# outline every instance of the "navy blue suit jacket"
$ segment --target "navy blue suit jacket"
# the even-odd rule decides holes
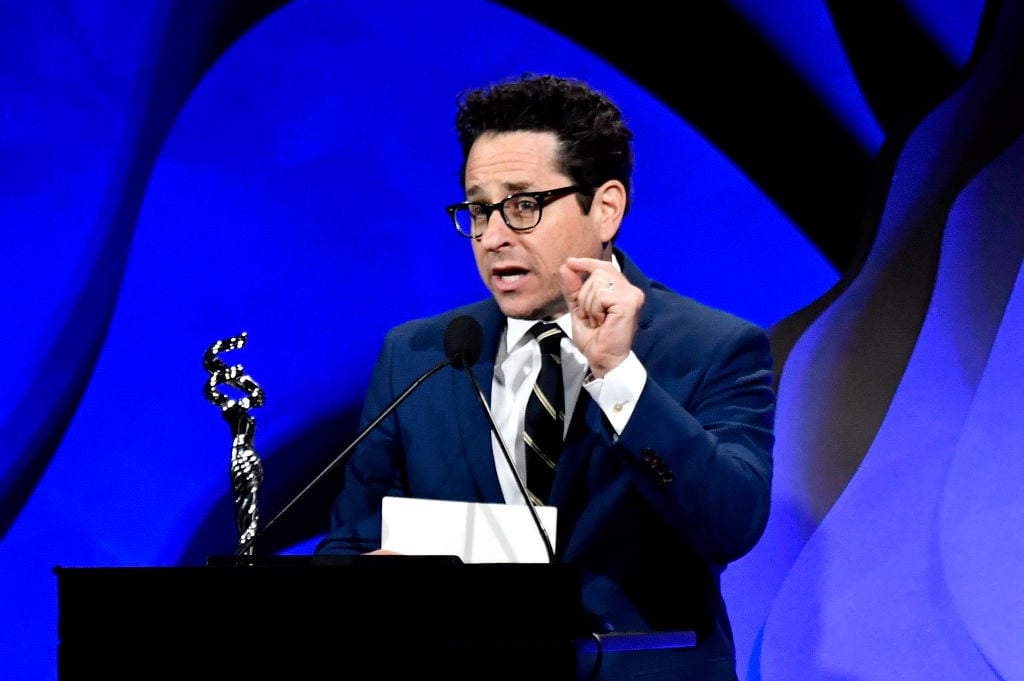
[[[697,647],[649,657],[670,678],[735,679],[735,651],[718,580],[725,565],[747,553],[761,537],[768,517],[771,485],[774,408],[771,356],[767,335],[758,326],[680,295],[647,278],[622,252],[616,251],[626,277],[646,294],[633,347],[649,376],[629,423],[617,439],[584,389],[573,413],[549,501],[558,508],[557,559],[582,566],[583,601],[595,632],[694,630],[699,638]],[[332,529],[317,548],[317,553],[359,553],[380,547],[380,499],[386,495],[498,503],[504,502],[496,474],[489,424],[470,380],[460,371],[447,366],[427,380],[366,438],[346,466],[345,483],[332,512]],[[483,352],[471,370],[488,397],[505,319],[494,300],[489,299],[425,319],[412,320],[389,331],[374,369],[362,417],[364,427],[421,375],[445,359],[444,334],[450,320],[468,314],[480,322],[484,333]],[[641,653],[623,653],[621,663],[630,671],[646,667]],[[609,655],[603,664],[612,666],[620,659]]]

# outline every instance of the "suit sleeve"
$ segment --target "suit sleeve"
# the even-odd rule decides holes
[[[708,561],[724,565],[750,551],[765,531],[770,505],[775,397],[772,385],[772,359],[767,334],[756,326],[744,323],[732,326],[726,334],[705,346],[699,362],[683,363],[683,371],[664,368],[678,366],[680,357],[645,360],[649,376],[633,415],[614,447],[630,459],[636,486],[669,525],[677,529]]]
[[[332,506],[330,529],[314,551],[321,554],[357,554],[381,548],[381,499],[385,496],[403,496],[401,443],[396,434],[394,414],[375,427],[357,448],[349,461],[344,463],[344,479],[342,487]],[[393,388],[392,369],[396,342],[393,330],[386,338],[375,364],[360,420],[360,433],[398,397]]]

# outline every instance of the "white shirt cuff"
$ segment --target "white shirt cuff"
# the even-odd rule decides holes
[[[645,367],[631,350],[627,358],[617,367],[601,378],[596,378],[590,373],[584,381],[584,387],[593,399],[600,407],[617,435],[623,431],[631,416],[646,382],[647,374]]]

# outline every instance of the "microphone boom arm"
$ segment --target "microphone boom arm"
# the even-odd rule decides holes
[[[297,494],[275,515],[267,522],[259,532],[252,535],[234,551],[235,555],[239,556],[249,552],[259,535],[265,532],[273,525],[325,477],[348,459],[357,446],[415,390],[418,386],[435,373],[452,362],[450,356],[433,367],[408,386],[397,398],[360,432],[358,436],[325,468]]]
[[[550,563],[556,562],[554,549],[547,532],[537,513],[536,509],[531,500],[504,441],[499,432],[485,397],[470,367],[462,365],[468,375],[478,396],[478,400],[489,421],[490,425],[509,468],[513,474],[514,479],[543,541]]]

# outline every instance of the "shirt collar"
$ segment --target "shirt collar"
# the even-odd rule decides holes
[[[515,347],[528,335],[530,330],[539,320],[532,320],[509,318],[507,319],[506,338],[506,347],[511,349]],[[567,313],[552,321],[558,324],[564,333],[571,339],[572,337],[572,328],[570,315]]]

